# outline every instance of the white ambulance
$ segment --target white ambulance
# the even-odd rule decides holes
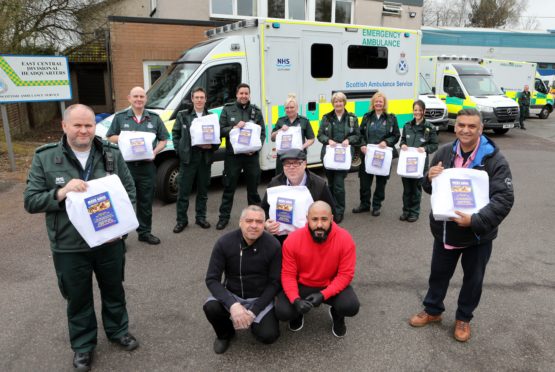
[[[535,63],[492,59],[484,59],[482,64],[492,75],[495,82],[507,96],[517,101],[519,93],[522,92],[524,85],[528,85],[531,93],[530,114],[534,114],[543,119],[547,119],[553,110],[554,104],[554,100],[548,89],[541,78],[537,73],[537,64]]]
[[[147,109],[156,111],[164,121],[170,133],[177,113],[190,105],[190,92],[195,87],[203,87],[207,93],[207,109],[219,114],[224,104],[236,101],[235,92],[238,83],[248,83],[251,88],[251,102],[261,108],[266,124],[266,139],[260,152],[260,165],[263,170],[274,169],[276,156],[275,143],[270,140],[270,133],[278,118],[285,115],[284,103],[289,93],[296,93],[301,114],[308,118],[316,135],[323,115],[333,110],[330,97],[337,91],[344,92],[348,99],[347,110],[356,114],[360,119],[368,111],[371,98],[378,91],[383,91],[388,99],[389,112],[395,113],[401,126],[412,118],[412,104],[417,95],[417,58],[421,38],[420,31],[353,25],[271,19],[254,19],[231,24],[207,31],[208,40],[194,46],[185,52],[148,91]],[[167,148],[157,156],[158,175],[157,188],[159,197],[166,202],[176,200],[178,161],[170,139]],[[308,164],[320,163],[320,144],[317,140],[308,150]],[[223,151],[218,151],[212,170],[212,175],[221,175],[223,168]],[[112,121],[110,117],[98,125],[97,133],[103,136]]]
[[[446,104],[434,94],[433,90],[420,73],[419,76],[419,84],[418,86],[419,94],[418,98],[424,102],[426,107],[425,114],[426,120],[435,126],[436,130],[446,129],[449,123],[448,112]]]
[[[444,100],[448,108],[449,118],[454,119],[458,111],[464,108],[475,108],[481,112],[485,129],[491,129],[498,134],[504,134],[518,122],[519,114],[518,104],[513,100],[507,97],[495,83],[490,72],[481,65],[482,59],[477,58],[450,56],[420,57],[420,72],[440,99]]]

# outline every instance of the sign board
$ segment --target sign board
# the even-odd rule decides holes
[[[60,101],[71,100],[72,96],[69,71],[67,58],[62,56],[28,56],[0,55],[0,104],[22,102]]]

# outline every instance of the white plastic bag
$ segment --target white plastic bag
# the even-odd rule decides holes
[[[407,150],[400,150],[399,153],[400,153],[397,168],[397,174],[402,177],[409,178],[415,178],[417,179],[423,177],[423,173],[426,159],[426,153],[419,152],[417,148],[413,147],[408,147]]]
[[[304,227],[307,221],[306,217],[308,209],[313,202],[310,192],[306,186],[287,186],[286,185],[267,188],[267,199],[270,207],[269,212],[270,218],[280,223],[278,235],[285,235],[298,229]]]
[[[210,114],[199,118],[195,118],[192,122],[190,127],[191,143],[192,146],[200,145],[213,144],[221,144],[220,135],[220,127],[217,114]]]
[[[91,248],[101,245],[111,240],[122,236],[136,229],[139,225],[132,204],[120,179],[116,174],[86,182],[88,189],[84,192],[68,192],[66,199],[66,209],[69,219],[81,236]]]
[[[377,145],[372,144],[368,144],[365,159],[365,173],[372,174],[382,176],[388,176],[390,173],[391,164],[393,156],[392,149],[391,147],[381,148]]]
[[[259,151],[262,147],[262,145],[260,137],[261,133],[261,127],[257,124],[251,122],[247,122],[243,128],[235,128],[230,131],[229,138],[235,154],[249,153]]]
[[[156,138],[156,134],[148,132],[138,131],[121,131],[118,137],[118,146],[125,161],[130,161],[151,160],[154,158],[153,147],[153,143]]]
[[[302,150],[303,145],[302,140],[302,132],[300,126],[295,126],[291,127],[288,127],[287,131],[279,130],[277,131],[276,140],[276,150],[279,155],[289,150],[294,149]]]
[[[332,170],[350,170],[352,158],[351,155],[351,146],[344,147],[339,144],[333,147],[327,144],[324,157],[323,162],[325,169]]]
[[[432,189],[431,200],[433,215],[435,220],[445,221],[452,217],[458,217],[455,210],[470,214],[476,213],[489,203],[489,175],[484,171],[466,168],[450,168],[443,170],[442,173],[432,179]]]

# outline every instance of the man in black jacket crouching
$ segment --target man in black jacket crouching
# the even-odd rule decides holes
[[[264,231],[265,214],[263,209],[253,204],[242,210],[239,224],[240,228],[224,235],[215,243],[206,275],[206,284],[211,294],[203,307],[206,317],[213,327],[217,337],[214,343],[214,351],[218,354],[224,353],[229,346],[231,338],[235,335],[235,330],[250,329],[258,341],[268,344],[275,342],[279,336],[279,324],[274,312],[273,301],[280,289],[281,251],[279,242],[271,235]],[[226,276],[222,284],[222,274]]]

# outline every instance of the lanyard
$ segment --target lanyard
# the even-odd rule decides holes
[[[87,162],[87,164],[84,170],[80,169],[80,175],[82,180],[87,181],[88,181],[91,175],[94,161],[94,155],[92,152]]]

